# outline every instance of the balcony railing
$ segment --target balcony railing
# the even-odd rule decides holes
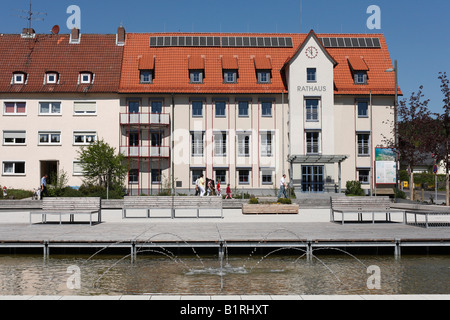
[[[140,147],[132,146],[126,147],[128,146],[123,146],[120,148],[120,152],[126,157],[142,157],[146,158],[159,157],[168,158],[170,154],[170,148],[168,147],[144,147],[146,146]]]
[[[120,124],[123,125],[170,125],[170,114],[166,114],[162,113],[161,114],[147,113],[120,113]]]

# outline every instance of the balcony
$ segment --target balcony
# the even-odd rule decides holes
[[[159,126],[161,125],[166,126],[170,126],[170,114],[165,114],[143,113],[120,113],[120,125],[129,125],[134,126],[138,125],[145,126]]]
[[[120,147],[120,152],[126,157],[134,157],[139,158],[137,157],[146,158],[159,158],[157,157],[168,158],[170,155],[170,148],[168,147],[145,147],[128,146],[130,147],[122,146],[124,147]]]

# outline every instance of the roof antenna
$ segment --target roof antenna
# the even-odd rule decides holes
[[[300,33],[302,33],[302,23],[303,7],[303,0],[300,0]]]
[[[36,18],[33,16],[38,16],[47,15],[47,13],[39,12],[33,12],[32,9],[32,1],[30,0],[29,5],[29,9],[28,11],[24,10],[17,10],[19,11],[26,14],[26,16],[17,16],[20,18],[24,19],[28,21],[28,31],[27,29],[28,36],[31,31],[32,27],[32,21],[44,21],[44,18],[40,17],[36,17]]]

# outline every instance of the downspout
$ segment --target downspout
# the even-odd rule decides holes
[[[172,195],[175,195],[175,185],[174,166],[174,135],[175,115],[175,108],[174,93],[171,94],[172,104],[172,110],[171,129],[171,151],[170,149],[171,157],[171,169],[172,173],[171,175]]]

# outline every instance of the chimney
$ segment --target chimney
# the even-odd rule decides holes
[[[126,37],[126,33],[125,28],[121,25],[118,29],[117,33],[117,37],[116,44],[119,46],[124,46],[125,44]]]
[[[71,32],[70,41],[70,43],[75,44],[79,44],[81,40],[81,37],[80,30],[76,28],[73,28]]]
[[[35,30],[31,28],[23,28],[23,30],[21,36],[23,38],[35,38],[36,34],[35,35]]]

